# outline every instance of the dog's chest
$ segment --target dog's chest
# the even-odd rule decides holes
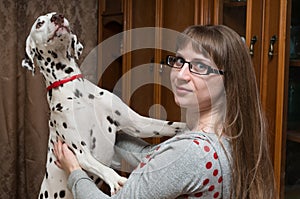
[[[70,141],[69,145],[76,149],[80,150],[83,142],[85,143],[95,158],[104,163],[109,165],[113,154],[113,148],[115,141],[115,135],[116,129],[114,126],[110,127],[110,124],[106,117],[109,113],[106,112],[106,108],[105,100],[100,98],[98,89],[92,84],[86,83],[82,80],[75,80],[74,82],[64,85],[60,91],[61,92],[53,92],[52,100],[49,101],[50,109],[50,133],[53,136],[59,136],[61,139]],[[109,127],[113,131],[108,131]]]

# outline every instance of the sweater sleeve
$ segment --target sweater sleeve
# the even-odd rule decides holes
[[[121,133],[122,134],[117,134],[115,146],[114,148],[115,152],[112,163],[112,168],[119,170],[124,169],[121,165],[122,161],[120,160],[125,160],[131,167],[135,168],[146,155],[156,147],[155,145],[151,145],[143,140],[139,138],[133,137],[129,135]],[[132,172],[132,169],[129,169],[129,170],[125,172]]]
[[[74,199],[101,199],[110,198],[106,195],[100,190],[98,188],[95,184],[88,176],[83,170],[79,169],[74,171],[70,174],[70,175],[68,179],[68,187],[71,191],[73,195]]]
[[[175,141],[164,145],[159,146],[146,155],[138,165],[136,169],[132,172],[123,188],[115,195],[110,197],[102,193],[82,171],[75,171],[70,175],[68,185],[76,199],[86,198],[87,199],[92,198],[96,199],[101,198],[138,198],[149,199],[172,198],[176,198],[183,195],[196,194],[202,193],[207,194],[207,190],[211,189],[209,194],[218,194],[221,195],[222,185],[219,181],[221,173],[216,171],[221,168],[220,166],[214,157],[216,157],[215,153],[212,149],[208,150],[207,146],[207,142],[203,141],[203,145],[199,146],[201,141],[194,142],[190,139],[176,140]]]

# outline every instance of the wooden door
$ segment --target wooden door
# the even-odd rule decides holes
[[[158,0],[157,2],[160,9],[156,10],[158,11],[157,16],[161,16],[157,22],[157,26],[164,28],[158,38],[160,49],[164,50],[158,50],[156,54],[156,61],[161,64],[158,70],[157,80],[161,85],[156,88],[156,92],[159,97],[160,103],[163,108],[163,110],[158,111],[160,117],[170,120],[175,121],[185,121],[185,112],[181,108],[176,105],[171,88],[170,79],[170,68],[164,65],[166,56],[170,54],[174,55],[175,49],[176,38],[183,30],[189,26],[199,23],[199,15],[198,15],[200,7],[198,0]]]
[[[287,87],[288,62],[286,49],[287,41],[286,43],[287,29],[289,28],[287,23],[288,1],[272,0],[264,0],[264,14],[263,35],[262,58],[261,67],[262,65],[261,74],[260,85],[262,104],[267,117],[270,142],[270,153],[271,151],[274,167],[275,177],[277,185],[278,194],[280,197],[280,192],[283,188],[284,167],[282,167],[283,153],[285,146],[286,120],[285,122],[286,115]]]
[[[123,75],[122,79],[123,89],[123,93],[122,97],[134,110],[143,115],[163,119],[175,121],[181,121],[185,116],[183,112],[175,103],[170,84],[169,74],[170,70],[164,65],[164,61],[167,54],[174,54],[174,47],[172,51],[165,45],[172,45],[175,47],[175,39],[174,34],[181,32],[188,26],[199,23],[200,18],[199,16],[200,0],[150,0],[146,1],[134,0],[123,0],[124,6],[124,30],[129,32],[124,33],[124,49],[126,52],[123,56]],[[153,143],[159,143],[161,139],[149,139]],[[176,32],[170,36],[167,31]]]
[[[126,82],[123,88],[124,92],[123,99],[128,102],[133,109],[143,116],[147,116],[154,117],[151,111],[152,111],[154,95],[154,84],[153,86],[154,78],[154,48],[148,48],[155,45],[154,40],[155,36],[151,31],[151,27],[155,27],[155,0],[139,1],[141,0],[124,0],[124,12],[125,24],[124,28],[129,34],[124,34],[125,38],[124,44],[125,48],[129,48],[126,54],[123,55],[124,62],[123,63],[123,74],[128,74],[124,78],[125,82]],[[150,32],[146,30],[149,28]]]
[[[215,12],[214,23],[227,25],[237,31],[241,36],[245,37],[245,41],[249,48],[249,53],[251,53],[264,111],[268,120],[270,152],[273,162],[278,191],[279,196],[282,182],[282,156],[284,148],[283,142],[284,140],[283,132],[285,132],[285,108],[287,92],[286,91],[286,78],[287,74],[286,67],[287,63],[286,56],[286,47],[287,13],[287,1],[273,0],[255,0],[239,1],[216,0],[214,1],[218,6],[214,5]]]

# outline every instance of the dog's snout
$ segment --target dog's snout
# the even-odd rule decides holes
[[[63,24],[64,20],[64,15],[62,14],[54,14],[51,18],[51,22],[56,23],[54,24],[59,25]]]

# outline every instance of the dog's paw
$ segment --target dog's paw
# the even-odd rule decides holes
[[[114,195],[115,194],[123,187],[127,180],[127,178],[119,176],[119,177],[118,181],[112,182],[113,183],[109,185],[111,190],[111,195]]]
[[[104,176],[103,180],[107,183],[110,188],[111,194],[113,195],[115,194],[123,187],[127,180],[127,178],[121,176],[116,173],[113,169],[109,168],[109,170],[107,170]]]

